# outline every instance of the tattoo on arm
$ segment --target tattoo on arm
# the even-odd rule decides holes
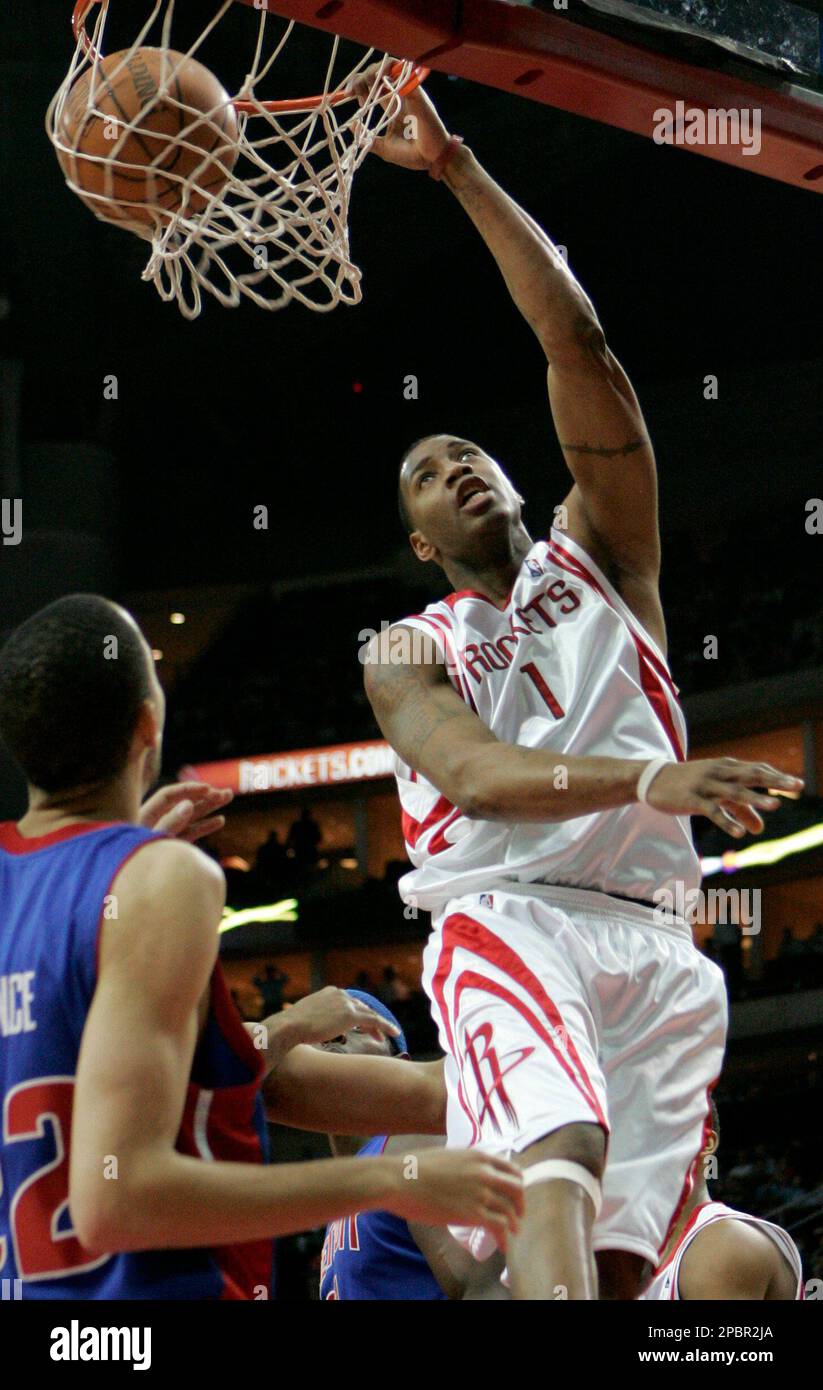
[[[610,459],[617,457],[626,457],[640,449],[648,444],[648,440],[640,438],[615,447],[608,447],[604,445],[561,443],[561,447],[565,452],[589,455]]]
[[[454,703],[450,690],[448,701],[439,702],[437,689],[412,665],[391,666],[381,663],[371,669],[369,684],[369,693],[375,715],[386,737],[392,742],[391,723],[396,720],[402,724],[403,759],[414,767],[430,738],[445,724],[453,719],[465,716],[465,707]]]

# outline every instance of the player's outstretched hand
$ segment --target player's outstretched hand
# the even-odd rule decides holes
[[[449,134],[430,99],[420,86],[403,98],[400,110],[390,123],[384,135],[374,139],[370,150],[386,161],[413,170],[427,170],[441,153],[449,138]],[[369,66],[352,84],[351,89],[361,103],[372,86],[382,64],[376,63]]]
[[[507,1160],[475,1150],[426,1150],[399,1157],[402,1168],[397,1196],[391,1203],[391,1209],[406,1220],[433,1225],[481,1226],[491,1233],[501,1249],[505,1249],[509,1234],[517,1234],[524,1207],[524,1190],[521,1170]]]
[[[397,1028],[362,1002],[350,996],[346,991],[333,986],[328,986],[303,998],[288,1010],[289,1023],[297,1026],[300,1041],[305,1044],[322,1044],[333,1040],[355,1029],[380,1041],[397,1036]]]
[[[145,827],[192,843],[221,829],[225,824],[225,816],[216,813],[232,801],[233,793],[230,789],[218,789],[199,781],[183,781],[160,788],[141,805],[139,823]]]
[[[753,763],[726,757],[666,764],[654,777],[648,792],[648,803],[656,809],[671,814],[701,814],[737,839],[747,833],[760,834],[765,824],[759,811],[772,811],[779,806],[779,795],[797,799],[803,790],[803,780],[786,774],[765,763]]]

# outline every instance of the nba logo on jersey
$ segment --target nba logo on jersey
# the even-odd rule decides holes
[[[526,560],[526,565],[531,575],[536,578],[543,574],[544,572],[542,565],[537,561],[531,558]]]
[[[493,894],[489,893],[481,893],[479,899],[479,906],[493,909]]]

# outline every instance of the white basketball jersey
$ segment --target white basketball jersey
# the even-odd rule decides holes
[[[537,541],[523,562],[504,610],[471,589],[454,593],[402,622],[435,638],[455,689],[499,740],[568,756],[610,756],[645,761],[662,755],[682,760],[686,753],[686,727],[664,655],[588,555],[563,532],[553,529],[548,541]],[[700,872],[687,817],[665,815],[640,802],[551,824],[469,820],[416,771],[394,757],[407,851],[414,868],[398,883],[402,897],[429,912],[440,911],[449,898],[504,886],[506,882],[560,884],[655,902],[658,890],[687,893],[699,886]]]
[[[738,1211],[720,1202],[710,1201],[701,1207],[697,1208],[669,1259],[656,1273],[651,1283],[641,1297],[644,1301],[680,1300],[678,1280],[681,1263],[685,1253],[697,1234],[707,1226],[721,1220],[743,1221],[760,1229],[775,1243],[789,1264],[796,1277],[795,1300],[803,1300],[803,1284],[801,1258],[796,1245],[790,1235],[780,1227],[774,1224]]]

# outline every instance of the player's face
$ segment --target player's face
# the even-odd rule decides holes
[[[476,553],[477,542],[519,521],[522,501],[498,464],[475,443],[450,435],[436,435],[421,441],[404,463],[400,480],[405,502],[416,531],[423,537],[429,553],[423,553],[419,544],[414,547],[422,558],[461,558]]]

